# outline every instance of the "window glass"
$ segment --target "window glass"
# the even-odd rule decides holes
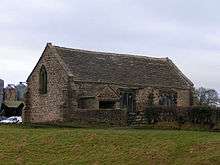
[[[102,109],[114,109],[115,105],[115,102],[111,101],[100,101],[99,104],[99,108]]]
[[[41,94],[46,94],[47,92],[47,72],[45,66],[42,66],[40,70],[39,81],[39,90]]]

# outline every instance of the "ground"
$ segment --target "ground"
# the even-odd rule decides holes
[[[72,128],[20,126],[12,126],[0,125],[0,164],[73,164],[92,164],[96,165],[103,164],[147,164],[151,165],[156,164],[188,164],[194,165],[195,164],[220,164],[220,133],[192,131],[180,131],[136,129],[108,128]]]

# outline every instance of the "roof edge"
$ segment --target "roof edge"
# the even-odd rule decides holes
[[[39,59],[34,68],[28,77],[26,81],[27,83],[29,81],[34,71],[38,65],[42,58],[44,54],[48,47],[49,49],[49,47],[53,45],[51,43],[47,43]]]
[[[71,71],[66,64],[62,59],[56,49],[56,47],[51,44],[49,44],[50,47],[54,53],[54,54],[56,57],[58,61],[63,68],[66,72],[68,76],[74,77],[74,76]]]
[[[39,63],[43,57],[43,56],[47,49],[51,49],[54,53],[55,56],[60,64],[66,72],[68,75],[69,76],[73,76],[72,74],[66,65],[61,58],[57,52],[55,48],[52,44],[53,43],[47,43],[39,59],[34,68],[28,77],[26,81],[27,82],[29,81],[32,75]]]
[[[178,75],[182,78],[183,78],[183,79],[189,86],[193,87],[194,85],[192,81],[187,77],[185,76],[187,75],[183,74],[183,72],[174,64],[172,60],[167,57],[168,58],[166,58],[169,65],[175,69]]]
[[[77,52],[81,52],[93,54],[111,55],[115,55],[119,56],[130,57],[138,58],[149,59],[157,60],[161,60],[165,62],[166,62],[166,57],[153,57],[144,55],[136,54],[137,55],[133,54],[129,54],[117,53],[110,52],[94,51],[90,50],[78,49],[63,47],[55,45],[54,46],[55,48],[60,49],[64,49],[70,51]]]

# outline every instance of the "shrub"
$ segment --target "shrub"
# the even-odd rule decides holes
[[[144,116],[146,120],[149,124],[153,124],[157,122],[158,120],[159,115],[158,111],[158,107],[154,106],[150,106],[146,108],[144,114]]]
[[[218,117],[218,113],[220,113],[220,110],[214,109],[212,107],[206,106],[195,106],[187,108],[173,107],[153,106],[148,106],[145,108],[144,115],[144,119],[150,124],[154,124],[158,122],[177,122],[179,125],[180,126],[187,122],[189,122],[195,124],[203,124],[210,125],[210,126],[214,124],[219,120],[220,120]]]
[[[212,118],[214,110],[210,107],[206,106],[193,106],[189,111],[189,113],[188,113],[190,121],[195,124],[209,124],[213,123]]]

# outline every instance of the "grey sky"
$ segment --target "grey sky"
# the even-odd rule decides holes
[[[168,57],[172,59],[190,79],[194,82],[196,86],[203,86],[220,90],[220,12],[219,8],[220,4],[219,0],[192,0],[188,1],[184,0],[103,0],[17,0],[10,1],[6,0],[0,0],[0,78],[6,79],[6,83],[16,83],[20,81],[25,81],[31,71],[39,58],[47,42],[62,46],[101,51],[106,51],[122,53],[140,54],[158,57]]]

